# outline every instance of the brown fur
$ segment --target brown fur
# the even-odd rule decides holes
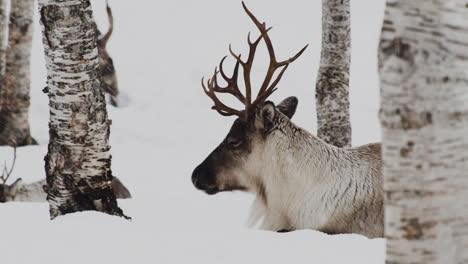
[[[381,144],[375,143],[353,148],[338,148],[327,143],[295,125],[289,120],[295,112],[297,101],[289,98],[276,107],[269,101],[258,110],[256,116],[247,123],[237,118],[225,139],[193,172],[192,180],[196,188],[206,191],[209,195],[224,191],[241,190],[253,192],[257,198],[252,211],[253,223],[259,223],[261,228],[275,231],[282,230],[315,229],[329,234],[356,233],[374,238],[383,236],[383,198]]]

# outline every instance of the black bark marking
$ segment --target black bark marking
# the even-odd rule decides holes
[[[407,106],[403,106],[394,110],[390,112],[386,112],[381,109],[380,113],[382,122],[382,126],[388,129],[393,129],[414,130],[421,129],[425,127],[433,124],[433,120],[432,113],[427,111],[419,112],[409,108]],[[386,116],[390,116],[392,117],[391,121],[386,121],[389,120]]]
[[[420,223],[420,222],[418,218],[412,218],[410,219],[402,219],[402,223],[407,223],[399,229],[405,231],[405,233],[404,237],[409,240],[418,240],[424,237],[424,230],[432,228],[437,225],[436,222],[426,222]]]
[[[411,141],[409,141],[405,147],[401,148],[400,153],[401,156],[404,157],[408,157],[409,153],[413,150],[414,143]]]
[[[393,55],[401,59],[407,61],[411,66],[414,62],[414,55],[412,51],[411,50],[411,45],[403,39],[401,38],[396,38],[386,44],[382,44],[381,51],[384,55],[388,56],[392,56]]]
[[[405,233],[404,237],[409,240],[417,240],[422,238],[424,234],[423,235],[423,230],[419,222],[419,219],[415,218],[408,220],[406,225],[402,226],[401,229],[406,232]]]
[[[46,8],[48,7],[42,7],[40,11],[40,18],[41,22],[45,28],[44,32],[44,36],[46,40],[49,47],[53,50],[53,47],[50,40],[49,36],[49,32],[51,32],[50,24],[48,22],[46,18]]]

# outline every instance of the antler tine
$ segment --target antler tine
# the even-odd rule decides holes
[[[289,63],[287,66],[286,64],[273,82],[263,93],[259,93],[253,104],[257,104],[261,102],[264,102],[273,92],[277,90],[277,85],[281,79],[283,75],[289,66]]]
[[[236,97],[239,101],[243,103],[245,102],[245,98],[240,91],[238,87],[237,81],[238,77],[239,61],[236,63],[232,77],[230,78],[224,73],[223,66],[224,60],[226,59],[226,55],[221,61],[219,66],[220,70],[218,71],[216,67],[212,77],[209,81],[209,89],[211,89],[215,92],[222,93],[227,93],[231,94]],[[218,73],[221,73],[221,75],[226,82],[227,83],[226,87],[221,87],[218,83],[217,79]]]
[[[262,36],[260,37],[265,37],[263,36],[267,34],[266,33],[271,29],[271,27],[267,29],[265,23],[260,23],[259,21],[247,7],[243,1],[242,0],[242,5],[245,11],[257,27],[260,31]]]
[[[225,60],[227,57],[228,56],[224,56],[220,62],[219,66],[221,75],[222,75],[223,79],[224,79],[227,81],[231,79],[225,75],[224,71],[223,70],[223,64]],[[234,70],[233,76],[231,78],[235,78],[233,77],[237,74],[236,73]],[[238,61],[236,64],[239,63]]]
[[[262,102],[268,98],[273,92],[277,90],[276,86],[279,82],[291,63],[298,59],[306,49],[309,46],[307,45],[299,51],[296,55],[287,60],[283,61],[279,67],[285,66],[281,69],[281,70],[277,77],[275,79],[261,95],[260,92],[258,96],[256,99],[253,104],[258,104],[256,103]]]
[[[8,171],[7,167],[6,162],[5,160],[3,171],[1,176],[0,177],[0,178],[3,182],[3,184],[7,184],[6,183],[13,171],[16,161],[16,146],[14,146],[14,152],[13,161],[10,169]]]
[[[239,54],[240,55],[236,55],[234,51],[233,52],[232,47],[230,43],[229,45],[229,51],[231,55],[232,56],[241,64],[243,65],[244,63],[241,59],[241,55]]]
[[[254,42],[251,42],[250,38],[251,34],[251,32],[248,32],[247,40],[249,45],[250,46],[254,44]],[[261,35],[257,40],[259,41],[261,39]]]
[[[269,37],[267,33],[266,26],[266,24],[260,22],[247,7],[243,1],[242,5],[245,11],[254,23],[258,29],[260,31],[261,35],[265,41],[270,58],[270,64],[264,81],[257,95],[257,98],[261,96],[265,91],[266,90],[269,83],[270,82],[276,68],[278,68],[276,60],[275,52],[270,38]]]
[[[242,65],[244,75],[245,95],[243,103],[245,105],[245,109],[249,108],[251,101],[251,96],[252,86],[250,83],[250,73],[251,65],[250,66],[249,67],[249,62],[251,64],[252,50],[256,48],[256,44],[255,46],[250,45],[250,39],[248,40],[250,47],[250,49],[249,56],[245,62],[241,60],[241,55],[236,55],[236,54],[232,49],[232,47],[230,43],[229,46],[229,52],[237,61],[237,63]]]
[[[3,184],[6,184],[7,178],[5,178],[7,173],[6,164],[6,160],[4,163],[3,172],[2,170],[2,175],[0,176],[0,180],[2,180]]]
[[[215,92],[215,81],[217,73],[217,71],[215,71],[215,73],[213,77],[207,81],[207,88],[205,85],[204,78],[202,78],[201,83],[204,91],[207,96],[211,98],[214,103],[212,107],[212,109],[216,110],[218,113],[224,116],[230,116],[235,115],[242,116],[242,112],[227,106],[220,101]]]
[[[10,169],[7,174],[7,179],[9,178],[14,168],[16,161],[16,145],[14,148],[14,155],[12,164]]]
[[[260,36],[252,43],[250,31],[247,37],[249,48],[249,53],[247,59],[243,61],[240,54],[238,55],[232,50],[232,46],[229,44],[229,53],[236,59],[236,63],[232,77],[228,77],[224,71],[223,66],[226,56],[222,59],[219,65],[221,76],[227,83],[226,87],[220,87],[217,81],[218,70],[216,69],[212,78],[207,81],[206,86],[202,77],[202,86],[205,93],[213,100],[214,104],[212,108],[222,115],[227,116],[237,115],[245,120],[249,119],[249,112],[253,109],[252,107],[266,100],[271,94],[277,90],[277,85],[287,69],[290,63],[294,62],[305,50],[307,46],[302,49],[294,56],[284,61],[278,62],[276,58],[274,49],[271,40],[267,34],[271,28],[267,28],[265,23],[260,23],[256,17],[248,10],[244,2],[242,2],[243,8],[260,31]],[[253,103],[252,102],[252,96],[251,71],[255,55],[258,45],[264,38],[270,58],[270,64],[264,81]],[[222,93],[229,93],[233,95],[244,104],[245,110],[240,111],[227,106],[220,101],[215,92]],[[242,66],[245,86],[245,97],[241,92],[237,83],[238,79],[239,66]],[[283,67],[274,81],[270,84],[275,72],[275,71]]]
[[[238,78],[238,74],[240,62],[238,60],[235,65],[232,77],[230,78],[224,73],[223,66],[224,61],[227,57],[226,55],[221,61],[219,66],[221,75],[226,82],[227,82],[227,86],[225,87],[219,87],[217,83],[215,83],[216,87],[214,87],[214,91],[221,93],[229,93],[233,95],[240,101],[243,103],[245,102],[245,98],[239,89],[237,82]]]
[[[251,78],[251,71],[257,47],[260,42],[265,36],[271,28],[271,27],[267,29],[265,24],[263,24],[263,30],[258,38],[253,42],[250,39],[250,32],[248,33],[249,55],[247,61],[243,64],[244,74],[244,79],[246,91],[246,98],[247,100],[246,105],[246,109],[250,108],[250,105],[252,105],[251,93],[252,89]]]
[[[106,1],[106,10],[108,17],[109,28],[106,34],[101,38],[101,42],[103,47],[106,47],[107,43],[109,40],[113,32],[113,16],[112,11],[109,5],[108,1]]]
[[[265,99],[269,96],[265,96],[266,91],[270,91],[266,94],[271,95],[273,89],[277,84],[280,80],[287,68],[287,67],[283,68],[279,75],[275,80],[271,86],[270,83],[273,77],[276,70],[281,67],[286,66],[295,61],[305,50],[309,46],[307,45],[302,49],[293,57],[287,60],[279,62],[277,60],[272,42],[268,34],[269,29],[266,29],[266,24],[260,22],[246,6],[244,2],[242,2],[243,7],[247,14],[251,19],[257,27],[261,33],[265,41],[266,46],[269,54],[270,60],[270,64],[265,78],[259,91],[257,95],[257,99],[255,100],[254,104],[260,102],[261,98]]]
[[[290,65],[288,64],[292,63],[300,57],[307,48],[308,48],[309,44],[308,44],[305,46],[295,55],[287,60],[277,63],[281,66],[286,65]]]

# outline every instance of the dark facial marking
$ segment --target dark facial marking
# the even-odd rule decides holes
[[[236,180],[233,178],[231,182],[229,179],[221,183],[220,184],[218,174],[228,170],[237,166],[237,162],[244,156],[250,154],[250,139],[249,134],[251,130],[249,124],[241,119],[239,117],[233,124],[227,136],[215,150],[195,169],[192,175],[192,182],[196,188],[204,191],[208,194],[214,194],[223,191],[246,190],[246,187],[235,184]],[[223,190],[218,187],[223,185]]]
[[[228,134],[222,144],[226,144],[227,147],[232,150],[238,149],[242,147],[244,147],[247,142],[247,133],[249,128],[248,124],[244,121],[239,118],[234,121],[234,122]]]

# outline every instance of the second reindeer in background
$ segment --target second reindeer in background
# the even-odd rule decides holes
[[[103,87],[105,92],[110,96],[110,104],[116,107],[118,106],[118,102],[117,98],[119,94],[118,84],[114,65],[113,61],[109,54],[107,50],[107,44],[113,32],[114,22],[112,11],[107,2],[106,11],[108,16],[109,26],[108,32],[103,35],[98,29],[98,38],[97,43],[98,51],[100,59],[100,67],[102,79],[104,83]]]

